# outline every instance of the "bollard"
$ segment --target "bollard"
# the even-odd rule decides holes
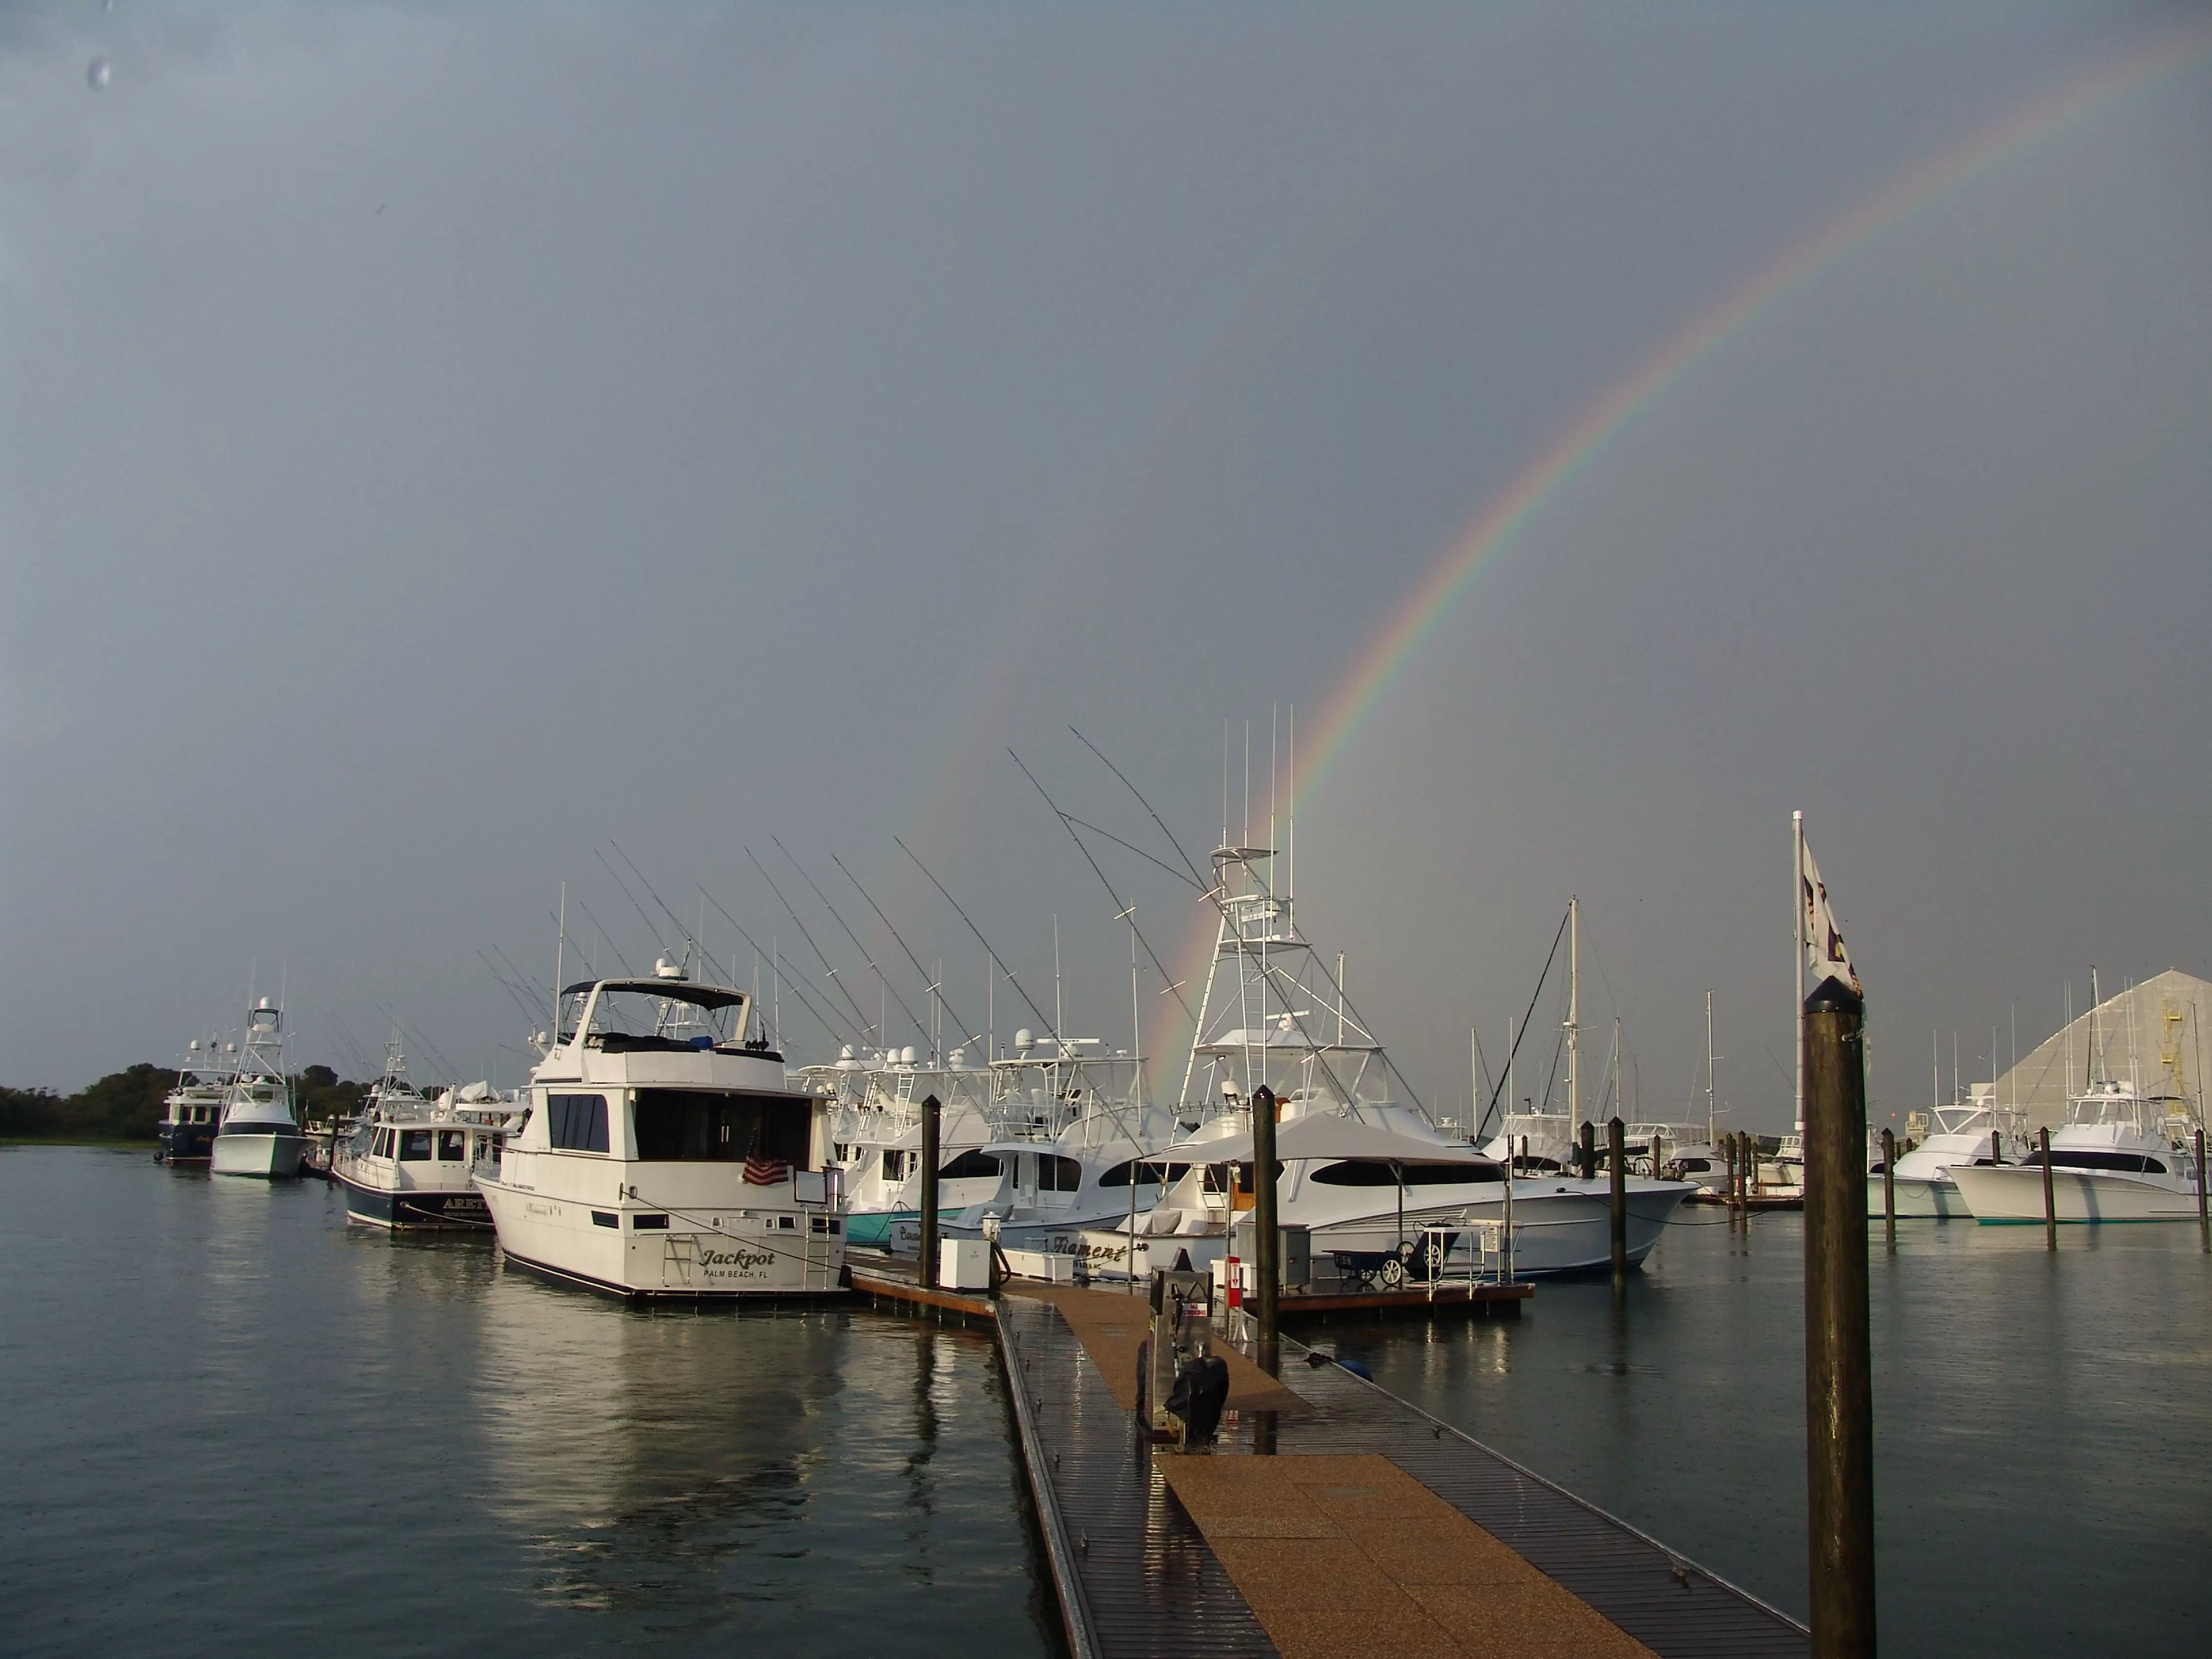
[[[1881,1140],[1884,1166],[1883,1184],[1886,1247],[1893,1253],[1895,1243],[1894,1170],[1896,1154],[1894,1132],[1886,1127],[1881,1132]]]
[[[1581,1178],[1586,1182],[1594,1180],[1595,1172],[1595,1123],[1586,1121],[1580,1126],[1579,1155],[1581,1164]]]
[[[1864,1152],[1866,1146],[1862,999],[1841,982],[1828,978],[1806,1000],[1802,1037],[1806,1085],[1804,1143],[1806,1346],[1812,1650],[1814,1659],[1870,1659],[1875,1650],[1872,1419]]]
[[[2042,1182],[2047,1249],[2054,1252],[2058,1248],[2049,1128],[2044,1127],[2039,1131],[2040,1156],[2042,1165]]]
[[[1628,1262],[1627,1249],[1625,1124],[1617,1115],[1608,1123],[1610,1180],[1611,1261],[1615,1288],[1625,1287]]]
[[[2197,1205],[2199,1212],[2201,1248],[2205,1254],[2212,1254],[2212,1212],[2208,1212],[2204,1131],[2201,1127],[2194,1132],[2194,1139]]]
[[[921,1149],[921,1168],[919,1216],[921,1253],[918,1282],[923,1288],[935,1288],[939,1276],[939,1194],[941,1119],[941,1103],[933,1093],[923,1100]]]
[[[1278,1371],[1281,1242],[1278,1218],[1276,1167],[1276,1097],[1264,1083],[1252,1094],[1255,1259],[1258,1364],[1272,1376]]]

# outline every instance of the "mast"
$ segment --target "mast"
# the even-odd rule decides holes
[[[1796,1053],[1794,1127],[1802,1138],[1803,1128],[1804,1091],[1804,1063],[1801,1025],[1805,992],[1804,976],[1808,910],[1802,811],[1793,811],[1796,880],[1793,897],[1796,912],[1796,943],[1793,963],[1793,1047]]]
[[[1708,1078],[1707,1085],[1708,1106],[1708,1132],[1706,1146],[1710,1148],[1716,1145],[1715,1135],[1714,1037],[1713,1032],[1712,994],[1709,988],[1705,998],[1705,1018],[1707,1041]]]
[[[1578,971],[1578,897],[1570,896],[1570,1009],[1565,1028],[1568,1054],[1568,1097],[1571,1135],[1580,1133],[1578,1044],[1579,1032]]]
[[[563,948],[565,941],[565,881],[561,885],[560,915],[556,922],[556,967],[553,987],[553,1022],[550,1030],[551,1046],[558,1047],[560,1036],[561,989],[563,969]]]
[[[1507,1110],[1504,1121],[1507,1143],[1507,1165],[1510,1172],[1513,1166],[1514,1147],[1513,1133],[1514,1120],[1517,1106],[1516,1085],[1515,1070],[1515,1018],[1509,1013],[1509,1024],[1507,1047]]]

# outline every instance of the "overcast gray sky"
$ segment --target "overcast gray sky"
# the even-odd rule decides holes
[[[121,1],[0,11],[0,909],[3,1080],[69,1087],[239,1017],[249,987],[291,996],[302,1061],[376,1048],[394,1010],[464,1072],[519,1080],[528,1027],[480,960],[495,948],[547,979],[562,882],[635,967],[657,946],[599,858],[614,841],[689,915],[702,882],[753,932],[806,957],[743,850],[779,835],[838,899],[837,853],[971,1009],[982,1004],[981,951],[892,844],[902,836],[1038,988],[1060,918],[1073,1027],[1124,1041],[1127,943],[1095,879],[1005,753],[1011,744],[1081,814],[1139,840],[1143,816],[1065,732],[1073,722],[1116,757],[1195,850],[1218,831],[1221,726],[1296,705],[1309,722],[1462,531],[1588,410],[1760,268],[1920,167],[2209,19],[2183,5],[902,8],[164,6]],[[2063,980],[2212,969],[2207,642],[2212,602],[2212,61],[2202,35],[1793,284],[1653,398],[1489,561],[1300,805],[1299,900],[1425,1099],[1459,1110],[1471,1023],[1498,1051],[1571,891],[1586,904],[1586,1021],[1622,1020],[1648,1111],[1686,1099],[1712,987],[1736,1124],[1787,1124],[1790,809],[1800,805],[1869,986],[1883,1109],[1924,1101],[1929,1030],[1959,1030],[1970,1074],[2017,1002],[2023,1051],[2058,1023]],[[1109,866],[1164,953],[1189,937],[1189,899],[1125,855]],[[823,1039],[787,1004],[793,1052]]]

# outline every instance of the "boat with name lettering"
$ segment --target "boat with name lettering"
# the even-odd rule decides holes
[[[506,1133],[507,1104],[484,1091],[445,1090],[433,1098],[411,1083],[399,1041],[389,1042],[384,1070],[368,1094],[357,1125],[333,1152],[331,1173],[343,1190],[349,1219],[398,1231],[491,1231],[491,1215],[472,1178],[479,1161],[493,1161]]]
[[[842,1173],[832,1167],[829,1100],[788,1086],[782,1056],[753,1030],[751,998],[744,990],[690,981],[684,965],[661,960],[652,977],[587,980],[562,988],[547,1054],[533,1071],[521,1118],[476,1177],[508,1262],[539,1275],[629,1299],[737,1300],[834,1293],[845,1285]]]

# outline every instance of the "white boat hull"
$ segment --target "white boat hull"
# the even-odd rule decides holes
[[[824,1294],[841,1289],[845,1260],[841,1217],[701,1206],[699,1213],[667,1214],[667,1227],[640,1230],[635,1206],[595,1207],[591,1202],[520,1190],[479,1176],[477,1185],[493,1218],[501,1250],[513,1263],[546,1276],[617,1296],[646,1299],[720,1300]]]
[[[248,1132],[225,1132],[216,1136],[211,1151],[210,1168],[213,1174],[280,1179],[298,1176],[306,1139],[296,1133],[255,1133]]]
[[[2194,1221],[2198,1213],[2194,1185],[2179,1177],[2057,1167],[2051,1170],[2053,1212],[2057,1221],[2068,1223]],[[1954,1168],[1951,1174],[1977,1220],[1992,1224],[2041,1223],[2045,1218],[2042,1167],[2028,1166]]]
[[[1597,1191],[1578,1188],[1525,1195],[1516,1190],[1513,1221],[1513,1266],[1518,1278],[1544,1277],[1610,1269],[1611,1259],[1611,1205],[1601,1183],[1589,1183]],[[1402,1236],[1395,1215],[1371,1216],[1314,1227],[1309,1237],[1317,1273],[1332,1267],[1336,1252],[1370,1255],[1392,1250],[1402,1237],[1418,1245],[1424,1227],[1460,1228],[1504,1220],[1502,1200],[1455,1205],[1446,1210],[1407,1209]],[[1125,1224],[1084,1229],[1006,1228],[1002,1237],[1007,1243],[1079,1255],[1093,1278],[1121,1279],[1127,1276],[1131,1238]],[[1662,1189],[1630,1192],[1626,1240],[1631,1266],[1646,1260],[1689,1188],[1672,1184]],[[1184,1234],[1139,1234],[1135,1241],[1136,1270],[1140,1277],[1153,1268],[1173,1267],[1179,1251],[1188,1251],[1192,1267],[1203,1271],[1225,1254],[1226,1239],[1219,1231]]]
[[[1948,1178],[1918,1179],[1899,1176],[1894,1179],[1894,1215],[1899,1218],[1972,1218],[1972,1212],[1962,1198],[1955,1183]],[[1877,1219],[1885,1216],[1884,1178],[1877,1174],[1868,1178],[1869,1216]]]

